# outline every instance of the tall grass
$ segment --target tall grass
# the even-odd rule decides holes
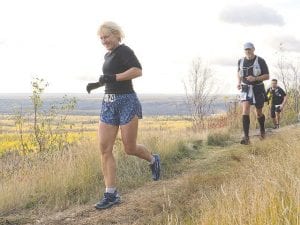
[[[103,178],[101,173],[100,154],[98,147],[98,142],[94,137],[83,141],[67,150],[52,152],[47,152],[22,156],[12,154],[8,154],[1,159],[0,176],[0,213],[8,213],[12,210],[21,209],[26,209],[43,207],[49,209],[64,209],[74,204],[80,204],[90,202],[96,202],[104,190]],[[160,154],[163,162],[164,172],[162,176],[168,177],[177,172],[177,170],[175,162],[189,155],[189,149],[185,147],[186,134],[175,133],[163,131],[150,132],[141,133],[139,140],[147,146],[152,151]],[[124,153],[120,138],[118,138],[115,146],[114,153],[116,157],[117,165],[118,187],[121,192],[126,192],[132,188],[140,186],[146,182],[151,180],[151,176],[148,163],[135,157],[128,156]],[[175,134],[177,138],[173,138]]]
[[[298,130],[295,134],[289,135],[277,136],[267,141],[258,144],[251,149],[255,156],[250,156],[249,161],[241,169],[237,177],[230,182],[224,185],[220,191],[214,194],[210,202],[206,202],[205,207],[206,209],[200,217],[198,222],[201,224],[255,224],[259,225],[278,224],[300,224],[300,147],[299,143],[300,139],[300,133]]]
[[[88,201],[95,192],[101,181],[99,164],[100,158],[94,146],[87,148],[82,148],[82,145],[72,149],[59,152],[51,152],[39,154],[33,154],[19,158],[17,155],[18,165],[14,168],[9,169],[13,160],[9,156],[5,159],[6,163],[3,163],[1,184],[0,205],[0,211],[3,212],[14,209],[31,208],[44,205],[56,208],[64,208],[75,202],[80,203]],[[6,174],[13,169],[11,175]]]
[[[242,129],[242,107],[240,102],[234,102],[232,103],[227,105],[226,119],[225,122],[226,126],[231,130]],[[298,113],[292,108],[291,104],[287,104],[281,114],[280,124],[284,126],[292,124],[297,123],[298,119]],[[263,109],[263,114],[265,115],[266,119],[265,124],[266,128],[272,128],[274,125],[272,121],[270,110],[270,105],[266,104],[265,102]],[[253,106],[250,110],[250,125],[251,129],[254,128],[258,128],[259,124],[257,120],[255,107]]]
[[[266,225],[283,224],[300,225],[300,219],[300,129],[289,129],[289,132],[271,137],[261,142],[257,142],[249,146],[233,146],[223,150],[215,160],[211,160],[209,165],[205,165],[205,172],[201,169],[198,174],[192,174],[180,188],[180,192],[176,191],[170,193],[170,204],[168,212],[162,215],[158,222],[154,222],[151,224],[177,224],[230,225],[234,224],[243,225]],[[177,199],[186,199],[181,201]]]
[[[206,144],[220,146],[231,139],[227,129],[216,132],[191,133],[184,129],[166,129],[157,125],[153,128],[146,126],[139,130],[139,143],[143,143],[154,153],[160,153],[162,160],[163,171],[162,178],[176,177],[176,185],[169,188],[164,186],[166,190],[164,196],[157,196],[154,203],[150,203],[146,206],[155,209],[156,215],[143,215],[146,221],[139,224],[201,224],[205,225],[246,224],[266,225],[271,224],[300,224],[300,129],[294,128],[268,138],[263,141],[255,141],[249,146],[231,145],[223,148],[217,147],[202,146]],[[93,203],[97,201],[104,189],[96,131],[92,133],[76,145],[62,151],[45,152],[37,154],[30,154],[23,156],[8,154],[0,160],[0,214],[7,214],[16,210],[43,208],[47,210],[60,210],[76,204]],[[151,180],[148,163],[124,153],[120,138],[118,136],[114,151],[117,163],[118,189],[123,193],[129,192],[134,188],[141,186]],[[182,176],[175,176],[189,166],[190,159],[196,156],[199,160],[195,161],[192,170]],[[161,210],[157,212],[157,205],[161,205]],[[202,140],[207,136],[207,142]]]
[[[214,146],[221,146],[223,147],[229,144],[230,144],[231,138],[231,132],[227,130],[227,131],[223,129],[222,131],[216,131],[208,133],[207,140],[207,145]]]

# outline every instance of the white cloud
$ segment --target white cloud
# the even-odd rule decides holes
[[[235,6],[227,8],[222,11],[220,15],[220,19],[225,22],[235,24],[240,24],[246,26],[255,26],[268,25],[283,26],[284,24],[284,20],[283,18],[278,12],[271,8],[258,4],[251,4],[249,5]]]

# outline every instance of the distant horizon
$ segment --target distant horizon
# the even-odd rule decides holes
[[[70,92],[66,93],[60,92],[51,92],[49,93],[44,93],[41,95],[85,95],[88,97],[90,97],[95,96],[100,94],[101,95],[105,94],[104,92],[100,93],[99,92],[97,93],[90,94],[82,92]],[[187,94],[183,93],[140,93],[136,92],[138,96],[139,95],[150,95],[154,96],[158,95],[169,96],[184,96]],[[32,95],[32,93],[30,92],[26,92],[20,93],[22,92],[16,93],[9,93],[11,92],[5,93],[3,92],[2,94],[0,91],[0,96],[11,95]],[[230,94],[213,94],[210,96],[234,96],[239,94],[237,94],[231,93],[233,94],[228,93]]]
[[[182,94],[139,94],[139,96],[143,110],[143,115],[189,115],[189,109],[186,96]],[[52,105],[56,105],[61,103],[65,94],[69,99],[74,97],[77,101],[75,109],[70,112],[70,114],[79,115],[99,115],[103,93],[98,93],[93,95],[89,95],[86,93],[69,94],[65,93],[46,93],[41,96],[43,103],[42,109],[46,110],[50,109]],[[31,93],[15,93],[6,94],[0,93],[0,115],[4,115],[13,114],[19,110],[30,112],[33,108],[31,97],[30,99]],[[216,96],[216,100],[213,104],[214,111],[219,113],[225,111],[225,102],[231,101],[236,98],[233,96],[225,96]]]

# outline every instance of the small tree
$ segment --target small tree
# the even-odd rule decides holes
[[[68,126],[67,128],[67,120],[68,116],[71,112],[76,107],[77,103],[77,102],[76,98],[68,98],[67,95],[64,95],[63,100],[59,105],[52,105],[51,108],[47,114],[45,114],[44,118],[44,122],[47,126],[47,131],[48,149],[52,149],[53,147],[59,150],[63,149],[69,145],[68,138],[69,134],[68,130],[72,128],[72,123],[69,128]]]
[[[76,98],[69,98],[65,95],[62,102],[58,105],[52,105],[48,110],[43,107],[44,105],[41,97],[45,89],[49,84],[43,80],[45,79],[33,78],[35,79],[31,82],[32,86],[32,96],[30,96],[33,105],[32,116],[29,116],[27,127],[29,127],[32,132],[24,133],[24,127],[26,127],[23,110],[17,113],[15,120],[16,127],[19,134],[22,151],[25,154],[30,151],[36,151],[40,152],[48,150],[60,150],[67,147],[70,144],[68,140],[69,130],[72,128],[67,128],[67,117],[70,113],[75,107],[77,103]],[[29,138],[25,139],[25,134]]]
[[[19,135],[19,136],[21,147],[23,154],[27,154],[25,153],[29,151],[29,149],[24,137],[24,124],[25,124],[23,112],[22,107],[21,107],[20,111],[16,112],[15,121],[16,128]]]
[[[299,112],[299,107],[300,89],[300,79],[299,70],[299,66],[294,64],[290,64],[291,71],[293,80],[293,83],[291,91],[292,98],[294,99],[294,109],[298,114]]]
[[[186,80],[184,80],[184,85],[186,96],[187,101],[193,121],[193,125],[196,130],[204,127],[204,117],[212,112],[212,105],[216,98],[213,95],[213,73],[211,69],[208,65],[204,64],[201,58],[196,58],[192,63],[190,71]]]
[[[288,91],[290,88],[292,80],[290,74],[290,68],[288,62],[287,64],[288,60],[286,57],[284,53],[283,44],[281,43],[279,47],[279,51],[277,52],[278,56],[278,59],[276,65],[276,74],[278,78],[283,84],[285,90]]]
[[[287,56],[286,52],[285,52],[283,43],[280,43],[279,50],[277,53],[278,55],[278,59],[276,65],[276,74],[278,78],[283,84],[284,88],[288,94],[289,100],[288,104],[292,110],[293,110],[297,113],[299,113],[299,109],[300,87],[300,83],[299,66],[299,62],[297,62],[292,58]]]
[[[39,151],[43,151],[45,148],[45,141],[46,143],[45,136],[46,132],[44,123],[39,123],[40,111],[40,110],[43,105],[42,98],[41,100],[41,95],[44,91],[45,89],[48,85],[49,84],[44,81],[44,79],[34,78],[35,79],[31,82],[32,88],[32,96],[30,97],[32,101],[33,105],[33,111],[34,115],[33,120],[34,120],[34,124],[33,128],[36,142],[38,145]]]

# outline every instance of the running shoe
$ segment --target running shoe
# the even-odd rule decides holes
[[[109,208],[114,205],[117,204],[119,204],[121,200],[119,195],[117,191],[113,192],[115,193],[106,193],[108,192],[104,193],[104,194],[103,198],[95,205],[95,208],[100,210],[101,209],[105,209]]]
[[[155,181],[159,180],[160,176],[160,172],[161,168],[160,163],[160,158],[158,154],[153,154],[153,156],[155,159],[154,163],[152,164],[150,164],[150,168],[152,172],[152,179]]]
[[[249,145],[250,143],[249,137],[243,137],[240,143],[241,144],[245,145]]]

